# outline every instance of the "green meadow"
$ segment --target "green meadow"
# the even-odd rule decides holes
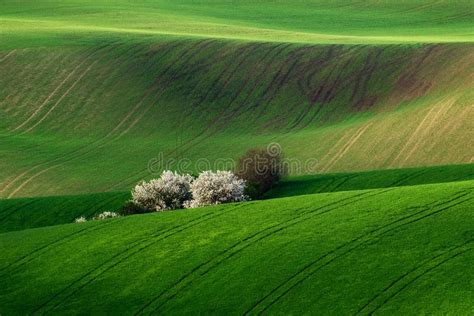
[[[0,315],[47,314],[63,315],[90,314],[201,314],[442,315],[471,315],[474,308],[472,274],[474,147],[474,5],[472,1],[404,0],[400,1],[244,0],[109,0],[5,0],[0,3]],[[75,223],[76,218],[120,209],[130,197],[130,189],[141,180],[155,178],[166,168],[196,174],[204,169],[230,169],[247,149],[271,145],[278,145],[290,165],[288,176],[266,193],[263,200]]]
[[[309,195],[189,210],[141,215],[80,224],[69,224],[4,233],[0,235],[3,250],[0,262],[0,301],[3,314],[97,314],[108,313],[131,314],[193,314],[197,313],[258,314],[265,312],[271,314],[303,313],[310,310],[325,314],[446,314],[467,315],[472,311],[470,270],[473,257],[473,181]]]

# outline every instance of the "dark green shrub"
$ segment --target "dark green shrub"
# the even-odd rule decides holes
[[[286,173],[282,162],[283,158],[280,147],[278,150],[273,150],[270,146],[266,148],[257,148],[249,149],[239,160],[235,172],[238,177],[247,181],[246,194],[253,199],[262,198],[264,193],[274,186]]]

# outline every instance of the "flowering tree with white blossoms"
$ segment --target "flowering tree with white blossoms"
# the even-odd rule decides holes
[[[200,207],[201,206],[233,202],[245,201],[247,198],[244,193],[245,187],[245,181],[239,178],[229,171],[218,171],[215,173],[211,171],[203,171],[191,184],[191,192],[194,199],[185,203],[184,206],[188,208]]]
[[[92,219],[97,220],[102,220],[112,218],[120,217],[120,215],[115,212],[109,211],[104,211],[103,213],[99,214]]]
[[[164,171],[159,179],[154,179],[147,182],[144,181],[136,186],[132,191],[132,201],[139,206],[147,210],[153,211],[158,211],[182,208],[184,202],[191,199],[190,185],[193,180],[190,175],[180,175],[171,171]]]

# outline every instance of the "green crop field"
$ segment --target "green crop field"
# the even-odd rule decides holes
[[[392,187],[397,186],[409,186],[432,183],[452,182],[474,180],[474,165],[457,165],[438,167],[431,167],[385,170],[357,173],[343,173],[307,176],[291,177],[286,179],[266,194],[266,199],[319,193],[323,193]],[[78,217],[83,216],[90,218],[104,211],[117,211],[130,197],[130,192],[112,192],[69,196],[37,197],[26,198],[0,199],[0,233],[31,228],[71,223]]]
[[[47,314],[330,314],[471,315],[474,310],[472,272],[474,149],[474,2],[470,0],[367,0],[238,0],[1,0],[0,5],[0,315]],[[77,218],[120,209],[130,197],[130,189],[141,180],[155,178],[166,169],[196,174],[203,170],[230,169],[247,149],[270,146],[282,150],[290,173],[259,201],[71,224]]]
[[[263,312],[283,314],[298,314],[310,310],[325,314],[441,314],[466,315],[472,312],[472,275],[474,214],[472,208],[474,181],[310,195],[189,210],[127,217],[97,222],[54,226],[0,234],[3,251],[0,263],[0,304],[3,314],[100,314],[104,313],[137,314],[193,314],[200,313],[257,314]]]

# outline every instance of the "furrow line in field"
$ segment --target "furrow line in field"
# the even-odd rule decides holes
[[[417,137],[414,144],[413,145],[411,150],[406,154],[404,159],[403,159],[402,163],[405,163],[412,156],[414,152],[418,150],[420,145],[421,145],[422,141],[426,140],[425,138],[429,133],[432,129],[434,124],[436,124],[440,117],[444,116],[455,103],[455,99],[448,101],[449,102],[447,106],[441,106],[440,110],[437,111],[434,116],[428,123],[428,124],[422,132],[421,130],[421,135],[417,135]]]
[[[34,203],[36,201],[31,201],[27,202],[18,206],[16,205],[14,205],[3,211],[2,213],[7,213],[5,214],[0,218],[0,222],[2,222],[18,210],[30,205]],[[8,213],[5,212],[9,211],[8,212]]]
[[[468,193],[463,194],[459,192],[457,197],[453,199],[439,203],[432,208],[425,208],[417,212],[391,222],[373,230],[337,247],[329,252],[319,257],[315,260],[309,263],[295,273],[288,279],[281,283],[261,299],[256,302],[246,313],[254,312],[266,299],[271,301],[261,308],[258,314],[261,314],[266,311],[282,298],[295,288],[301,284],[310,277],[339,258],[372,241],[374,237],[379,237],[384,235],[391,231],[429,217],[456,206],[467,202],[473,199],[472,196],[463,200],[461,199],[469,195]],[[436,207],[451,203],[455,203],[434,211],[425,215],[424,214]],[[329,259],[324,263],[316,265],[325,259]],[[341,249],[345,250],[341,253],[338,253]],[[270,298],[276,294],[275,299]],[[418,214],[423,216],[416,217]],[[280,292],[279,295],[275,293]],[[411,220],[414,216],[415,219]]]
[[[130,125],[121,132],[118,137],[121,137],[126,134],[135,126],[139,123],[152,107],[156,105],[161,96],[165,93],[170,85],[183,69],[184,69],[188,63],[184,62],[181,66],[171,72],[169,80],[163,81],[162,78],[158,78],[158,83],[162,83],[164,87],[155,87],[157,88],[153,97],[151,102],[144,109],[130,124]],[[208,46],[212,44],[212,40],[208,41],[202,41],[197,43],[183,53],[182,58],[177,60],[181,60],[185,56],[190,54],[193,52],[195,53],[191,56],[197,56],[201,51],[205,50]],[[171,70],[173,65],[172,64],[160,75],[162,76],[166,74]],[[199,50],[197,48],[200,44]],[[193,49],[196,48],[196,50]]]
[[[76,238],[87,233],[95,231],[100,230],[110,224],[117,221],[110,221],[97,226],[91,226],[84,228],[62,237],[54,241],[44,245],[20,257],[13,262],[4,267],[0,268],[0,276],[4,276],[3,272],[11,273],[15,270],[29,263],[35,259],[39,256],[71,240],[71,238]]]
[[[16,52],[16,49],[14,49],[8,53],[0,59],[0,63],[1,63],[7,59]]]
[[[379,299],[383,299],[382,296],[394,288],[400,287],[394,290],[393,293],[387,295],[385,299],[368,313],[368,315],[372,315],[396,296],[400,294],[419,279],[442,265],[473,249],[469,247],[473,240],[470,240],[460,245],[452,247],[448,250],[430,258],[424,261],[409,271],[403,274],[393,281],[385,288],[375,296],[368,301],[364,306],[355,313],[355,315],[361,314],[362,312]]]
[[[209,124],[195,136],[186,142],[172,150],[167,154],[172,154],[176,152],[186,146],[196,141],[203,135],[219,120],[221,115],[229,109],[224,109],[221,114],[216,116]],[[148,168],[146,168],[121,180],[113,185],[110,189],[113,189],[124,183],[131,182],[135,182],[145,174],[148,172]],[[238,69],[239,64],[237,64],[232,73],[235,73]],[[248,55],[243,55],[242,53],[243,58],[240,63],[243,63],[244,59],[248,57]],[[255,44],[253,48],[255,50]],[[233,75],[231,74],[229,78]]]
[[[73,68],[73,70],[68,73],[68,74],[59,84],[46,98],[34,112],[22,123],[10,131],[14,132],[20,129],[27,124],[39,114],[40,112],[44,107],[50,100],[69,80],[89,59],[91,57],[95,54],[94,52],[90,52],[77,66]],[[104,48],[102,47],[97,50]]]
[[[374,123],[370,122],[364,126],[362,126],[350,140],[345,145],[323,169],[322,172],[328,171],[331,168],[344,156],[347,152],[357,141],[363,134],[363,133]]]
[[[27,90],[28,85],[33,83],[40,86],[47,85],[40,80],[48,79],[52,65],[55,69],[59,63],[64,60],[65,56],[61,54],[56,54],[44,61],[38,62],[33,68],[31,64],[23,66],[21,71],[15,73],[14,80],[9,80],[7,84],[4,87],[5,91],[12,91],[5,99],[5,101],[16,105],[15,107],[17,110],[15,114],[18,115],[24,109],[28,108],[32,105],[36,106],[38,95],[38,90],[34,89]],[[7,130],[12,131],[13,127],[9,126]],[[7,101],[10,97],[14,100]],[[54,80],[51,84],[55,84]],[[63,74],[62,72],[58,77]],[[27,113],[25,114],[29,115],[31,114]]]
[[[33,313],[39,313],[42,309],[46,309],[43,313],[45,314],[53,310],[58,307],[69,298],[76,294],[76,293],[95,281],[99,277],[133,256],[140,253],[148,248],[165,239],[187,230],[198,225],[209,221],[233,211],[245,205],[241,204],[233,207],[226,211],[219,210],[210,212],[195,219],[182,224],[176,225],[164,231],[158,232],[152,235],[138,240],[128,245],[126,249],[117,253],[99,265],[71,283],[66,287],[56,293],[48,300],[36,308]],[[57,303],[48,308],[47,308],[55,299],[59,299]],[[62,294],[63,298],[59,298]]]
[[[262,240],[304,221],[312,217],[321,215],[349,204],[384,193],[389,190],[379,191],[374,193],[373,191],[363,192],[322,206],[315,209],[305,208],[300,208],[303,212],[295,216],[290,220],[272,225],[251,234],[240,241],[232,245],[215,256],[198,265],[189,272],[184,275],[173,284],[153,298],[143,306],[140,309],[137,313],[142,313],[147,309],[152,309],[151,313],[155,313],[159,309],[194,283],[200,278],[222,264],[225,261],[233,257],[238,253]],[[166,299],[164,296],[168,293]],[[162,302],[159,299],[164,298]]]
[[[27,133],[31,131],[45,120],[51,113],[51,112],[55,110],[57,106],[61,103],[63,99],[69,95],[69,94],[76,86],[82,79],[98,62],[98,60],[96,60],[83,71],[79,76],[65,92],[56,102],[44,115],[41,119],[40,119],[34,124],[24,131],[21,133]]]
[[[223,129],[228,122],[228,120],[232,120],[232,113],[239,110],[238,105],[234,111],[231,110],[231,106],[238,98],[242,93],[250,81],[250,77],[247,77],[242,83],[238,89],[236,89],[233,95],[228,103],[224,106],[222,111],[213,119],[201,133],[202,139],[199,140],[198,137],[196,137],[187,143],[188,147],[184,150],[189,150],[190,148],[199,144],[208,139]],[[252,45],[250,52],[246,54],[247,55],[242,54],[243,58],[237,65],[232,72],[228,78],[226,84],[233,78],[235,74],[240,68],[250,55],[252,57],[254,52],[261,44],[257,45]],[[211,129],[210,134],[206,135],[204,134]],[[221,91],[225,91],[223,87]]]
[[[68,162],[75,159],[80,158],[88,154],[101,146],[105,145],[104,141],[108,140],[113,134],[117,132],[122,125],[133,115],[143,101],[145,99],[142,99],[131,111],[127,113],[123,119],[107,134],[103,137],[100,138],[65,155],[63,155],[55,159],[45,161],[34,166],[19,175],[11,181],[2,189],[1,193],[10,187],[14,183],[30,172],[46,164],[57,163],[58,161],[58,164],[52,166],[33,175],[28,179],[22,183],[21,188],[17,188],[14,192],[9,194],[8,197],[11,197],[15,194],[35,178],[48,171]],[[148,96],[146,94],[143,98]]]

